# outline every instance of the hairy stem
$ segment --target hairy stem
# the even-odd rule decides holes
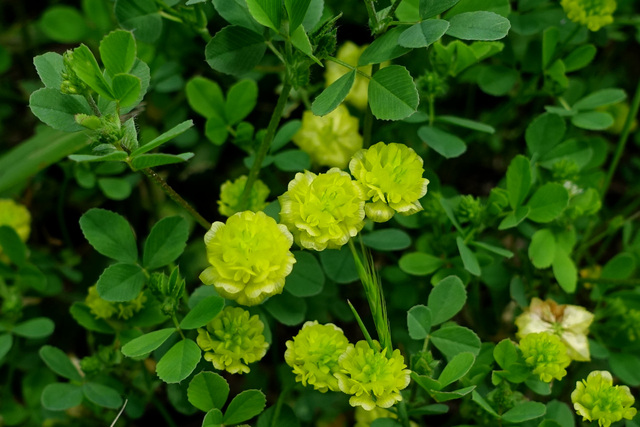
[[[211,224],[174,190],[163,178],[150,168],[142,169],[141,170],[145,175],[155,183],[175,202],[181,206],[203,227],[208,230],[211,226]]]
[[[240,205],[241,209],[246,209],[248,206],[249,197],[253,186],[258,177],[264,160],[269,150],[282,116],[284,108],[288,99],[292,86],[287,76],[285,79],[284,84],[271,118],[265,135],[260,146],[253,164],[249,173],[248,178],[241,196]]]

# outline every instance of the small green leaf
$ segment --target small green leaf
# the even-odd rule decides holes
[[[398,43],[402,46],[408,48],[420,48],[427,47],[441,38],[446,32],[449,27],[449,22],[441,19],[429,19],[413,25],[402,32],[398,39]]]
[[[418,252],[411,253],[407,253],[402,256],[399,261],[399,266],[401,270],[411,275],[422,276],[430,274],[434,272],[444,264],[444,260],[429,254]]]
[[[531,169],[529,160],[525,157],[521,155],[517,155],[511,162],[507,170],[507,189],[511,208],[515,209],[522,204],[529,192],[531,184]]]
[[[226,102],[224,105],[224,110],[225,116],[229,125],[233,125],[243,120],[256,107],[258,92],[258,87],[254,80],[241,80],[232,85],[227,94]]]
[[[41,401],[43,407],[49,410],[56,411],[62,411],[81,404],[83,397],[83,391],[82,386],[66,383],[52,383],[54,384],[49,384],[42,390]]]
[[[71,62],[71,65],[74,71],[80,79],[101,96],[109,100],[114,100],[114,94],[111,88],[105,79],[95,57],[89,48],[86,45],[82,44],[73,50],[73,58]]]
[[[480,276],[481,270],[478,260],[475,254],[466,244],[462,238],[458,236],[456,239],[457,246],[464,265],[465,269],[471,273],[476,276]]]
[[[556,47],[558,43],[559,35],[559,31],[557,27],[550,27],[545,29],[543,33],[542,48],[542,68],[546,69],[548,65],[553,58],[556,51]]]
[[[429,308],[423,305],[416,305],[407,312],[407,321],[408,331],[411,338],[417,340],[424,340],[428,335],[431,329],[432,324],[431,317],[432,319],[431,311]]]
[[[131,74],[118,74],[113,77],[112,85],[114,97],[118,100],[121,107],[128,107],[136,104],[142,89],[142,84],[139,78]]]
[[[528,216],[530,220],[540,223],[546,223],[550,222],[559,216],[567,206],[569,201],[569,196],[567,191],[561,184],[555,183],[548,183],[537,189],[527,204],[530,210]]]
[[[94,248],[101,254],[119,261],[126,262],[136,262],[137,258],[137,250],[136,241],[130,225],[125,218],[116,213],[104,209],[92,208],[83,215],[80,219],[80,227],[85,237]]]
[[[313,48],[310,41],[308,36],[303,26],[299,26],[291,35],[291,42],[294,47],[306,55],[320,66],[324,66],[313,54]]]
[[[216,10],[226,21],[233,25],[238,25],[259,33],[263,31],[263,27],[254,19],[249,11],[245,0],[213,0],[213,3]]]
[[[112,388],[102,384],[92,382],[88,382],[83,385],[84,396],[90,401],[102,407],[113,409],[119,409],[122,405],[122,399],[119,393]]]
[[[479,354],[481,342],[478,336],[471,329],[455,325],[442,327],[431,334],[431,341],[435,347],[443,353],[448,360],[452,359],[458,354],[465,352],[469,352],[476,356]]]
[[[465,40],[498,40],[503,38],[507,35],[511,25],[508,19],[495,13],[486,11],[469,12],[461,13],[452,17],[449,21],[450,25],[446,33],[451,36]]]
[[[156,269],[167,265],[175,261],[181,255],[185,248],[189,233],[188,223],[180,216],[173,216],[164,218],[155,224],[150,233],[145,243],[143,257],[143,265],[150,270]]]
[[[59,89],[47,88],[42,88],[32,93],[29,99],[29,106],[33,114],[44,123],[55,129],[67,132],[73,132],[80,131],[85,129],[75,121],[76,114],[84,114],[91,115],[92,112],[87,103],[81,96],[62,94]]]
[[[418,136],[422,141],[439,154],[446,158],[453,158],[458,157],[466,151],[467,147],[464,141],[458,137],[452,134],[431,126],[423,126],[418,129]]]
[[[225,412],[223,422],[228,425],[237,424],[248,420],[261,413],[264,409],[266,405],[266,397],[260,390],[246,390],[235,396],[235,397],[229,404]]]
[[[563,290],[568,293],[573,293],[576,289],[578,272],[574,262],[566,252],[557,246],[554,259],[552,263],[552,270],[556,279]]]
[[[611,353],[609,360],[610,367],[615,376],[619,377],[621,381],[630,386],[635,387],[640,386],[640,358],[634,354],[624,353]]]
[[[21,239],[14,228],[8,225],[0,225],[0,247],[1,253],[10,259],[16,266],[22,266],[26,263],[27,253],[27,248],[25,244]]]
[[[281,151],[274,155],[273,160],[274,164],[279,170],[287,172],[301,172],[311,168],[311,161],[309,155],[304,151],[296,149],[288,150]]]
[[[571,123],[576,127],[589,130],[603,130],[608,128],[613,125],[614,119],[612,115],[606,112],[598,111],[588,111],[586,112],[579,113],[571,117]]]
[[[91,313],[90,309],[85,303],[75,302],[70,309],[70,314],[76,321],[79,324],[86,329],[90,331],[106,334],[112,334],[116,331],[103,319],[98,319]]]
[[[519,73],[515,69],[499,65],[495,65],[491,66],[483,67],[478,75],[478,84],[481,90],[486,93],[495,96],[503,96],[509,93],[518,81],[519,79]]]
[[[13,338],[11,334],[7,333],[0,335],[0,364],[5,356],[6,356],[11,349],[13,344]]]
[[[550,267],[555,257],[556,247],[556,242],[554,234],[548,229],[541,229],[534,233],[528,251],[529,257],[536,268],[542,269]]]
[[[601,274],[601,278],[614,279],[627,279],[631,277],[636,267],[635,256],[630,253],[623,252],[616,255],[607,262],[603,268]]]
[[[309,297],[319,294],[323,289],[325,282],[325,276],[322,268],[314,255],[307,251],[294,251],[296,262],[290,275],[286,277],[285,290],[297,297]]]
[[[487,133],[491,134],[495,134],[495,128],[486,124],[471,120],[459,117],[453,116],[445,115],[443,116],[437,116],[435,121],[446,123],[465,128]]]
[[[627,97],[625,92],[622,89],[612,88],[610,89],[603,89],[590,94],[577,101],[572,107],[574,110],[592,110],[596,108],[615,104],[624,101]]]
[[[518,353],[514,343],[508,338],[502,340],[494,347],[493,351],[493,355],[495,360],[500,367],[505,370],[509,370],[510,367],[519,360]]]
[[[546,412],[546,407],[543,403],[530,401],[521,403],[502,414],[502,420],[506,422],[516,424],[543,416]]]
[[[139,294],[145,282],[145,273],[138,265],[125,263],[117,263],[109,267],[102,273],[97,282],[97,289],[100,297],[108,301],[117,302],[134,300]]]
[[[56,347],[45,345],[40,349],[39,354],[42,359],[45,363],[53,372],[70,380],[81,382],[82,381],[82,377],[75,366],[72,363],[67,355],[60,349]]]
[[[419,98],[417,89],[413,80],[406,68],[398,65],[392,65],[381,69],[374,74],[369,82],[368,93],[371,110],[375,117],[381,120],[400,120],[413,114],[417,109],[419,102]]]
[[[152,43],[156,41],[162,32],[163,25],[162,18],[159,13],[158,6],[153,0],[116,0],[114,8],[116,18],[118,22],[123,28],[133,31],[137,40],[147,43]]]
[[[532,153],[536,153],[541,156],[545,154],[555,146],[562,141],[566,130],[566,125],[563,119],[559,115],[548,113],[544,113],[532,121],[526,129],[525,138],[527,146]]]
[[[553,400],[547,403],[547,408],[546,412],[545,419],[552,420],[556,422],[562,427],[575,427],[575,421],[573,411],[566,403],[555,400]]]
[[[205,326],[210,321],[219,314],[224,306],[225,302],[224,298],[217,296],[210,296],[203,299],[190,310],[180,323],[180,327],[185,330],[194,329]]]
[[[441,14],[441,13],[446,11],[456,5],[460,0],[418,0],[418,4],[419,16],[424,19]]]
[[[274,31],[279,32],[282,12],[282,0],[246,0],[249,11],[255,20],[259,23],[274,30]]]
[[[138,148],[131,153],[131,157],[135,157],[152,150],[160,146],[166,142],[178,136],[186,131],[193,126],[193,120],[186,120],[167,131],[163,133],[146,144]]]
[[[225,121],[218,117],[212,117],[207,120],[205,126],[205,136],[212,142],[217,145],[222,145],[226,140],[228,136],[228,129]],[[266,166],[263,162],[263,167]]]
[[[576,71],[588,65],[594,59],[597,52],[596,47],[592,44],[586,44],[571,50],[569,54],[563,59],[565,66],[565,72],[571,72]]]
[[[291,120],[282,125],[276,134],[272,142],[270,149],[271,153],[275,153],[277,151],[287,144],[298,131],[301,126],[301,120]]]
[[[205,57],[207,62],[213,69],[227,74],[236,75],[241,75],[250,71],[259,63],[265,53],[266,47],[265,40],[261,35],[242,27],[232,25],[224,28],[217,33],[208,43],[205,50]]]
[[[299,27],[302,23],[309,8],[311,0],[285,0],[285,6],[289,19],[289,28],[290,34]]]
[[[171,347],[160,360],[156,366],[156,370],[158,377],[167,383],[179,383],[190,375],[196,367],[201,358],[201,350],[195,342],[189,339],[183,339]]]
[[[428,307],[430,308],[432,316],[432,325],[438,325],[450,319],[462,309],[466,301],[467,295],[466,290],[461,280],[456,276],[449,276],[436,284],[429,295],[428,300]]]
[[[496,246],[482,242],[473,241],[469,243],[472,244],[471,245],[485,250],[507,258],[510,258],[514,256],[514,253],[508,250],[501,247]]]
[[[167,328],[151,332],[143,335],[130,341],[121,348],[122,353],[127,357],[136,358],[143,356],[153,351],[159,347],[175,332],[176,328]]]
[[[132,187],[130,182],[126,179],[122,178],[99,178],[97,182],[100,189],[107,197],[113,200],[123,200],[127,199],[130,195],[132,191]]]
[[[327,277],[336,282],[343,284],[350,283],[358,279],[358,274],[353,256],[349,250],[344,247],[338,250],[325,250],[319,253],[320,260]]]
[[[407,53],[412,50],[399,44],[399,38],[405,30],[402,26],[392,29],[376,39],[363,51],[358,60],[358,67],[367,66],[365,65],[380,63],[394,59]]]
[[[364,245],[380,251],[395,251],[408,248],[411,244],[411,238],[405,231],[397,229],[385,229],[381,230],[376,230],[362,236],[362,241]]]
[[[87,33],[88,29],[84,18],[77,9],[67,6],[59,5],[49,6],[42,16],[39,22],[39,27],[46,36],[59,43],[75,43],[83,40]]]
[[[54,322],[50,319],[46,317],[38,317],[20,323],[13,328],[12,332],[16,335],[27,338],[35,339],[44,338],[52,334],[55,328]]]
[[[316,98],[312,104],[311,109],[314,115],[321,116],[328,114],[340,105],[348,94],[354,84],[356,72],[357,71],[353,70],[342,76],[330,85],[319,95]]]
[[[229,393],[229,386],[227,382],[223,377],[216,373],[204,371],[195,376],[191,381],[188,387],[187,394],[189,402],[197,408],[205,412],[207,412],[213,409],[218,409],[222,408],[227,400]]]
[[[62,55],[54,52],[48,52],[44,54],[36,56],[33,61],[37,72],[41,80],[44,84],[46,88],[50,88],[59,91],[63,81],[62,74],[65,68]]]
[[[466,352],[462,352],[453,357],[443,370],[438,379],[439,383],[443,388],[465,376],[469,371],[475,362],[475,358],[474,354]]]
[[[472,385],[473,386],[466,387],[462,389],[451,391],[450,392],[434,391],[430,392],[431,396],[438,402],[444,402],[452,400],[461,398],[475,390],[476,386]]]
[[[509,213],[501,222],[498,227],[499,230],[502,230],[515,227],[521,223],[529,214],[530,210],[529,206],[519,206],[516,210]]]
[[[122,151],[115,151],[108,154],[97,156],[99,155],[86,155],[80,154],[74,155],[70,155],[68,159],[78,162],[100,162],[113,161],[117,162],[126,160],[128,156],[126,152]]]
[[[206,118],[216,117],[226,122],[226,118],[224,97],[221,89],[218,83],[203,77],[198,76],[190,79],[185,88],[188,102],[191,108],[199,114]]]
[[[108,73],[112,76],[123,73],[130,73],[136,58],[136,54],[137,50],[135,40],[131,32],[122,30],[115,30],[108,34],[101,40],[99,49],[101,59]]]
[[[287,293],[283,293],[269,298],[262,306],[277,320],[281,323],[288,326],[294,326],[299,324],[304,320],[307,309],[307,305],[304,299],[299,298]]]
[[[223,413],[218,409],[211,409],[205,416],[203,420],[202,427],[221,427],[223,420]]]

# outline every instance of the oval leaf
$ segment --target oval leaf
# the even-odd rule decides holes
[[[195,342],[189,339],[184,339],[175,344],[160,360],[156,366],[156,370],[158,377],[167,383],[177,383],[188,377],[194,370],[201,358],[201,350]]]
[[[213,295],[205,298],[199,301],[189,312],[180,323],[180,327],[186,330],[199,328],[205,325],[220,313],[225,303],[224,298]]]
[[[465,303],[467,298],[466,290],[461,280],[456,276],[449,276],[437,283],[431,292],[428,299],[428,307],[430,308],[432,316],[432,324],[435,325],[442,323],[450,319],[461,310]]]
[[[465,40],[498,40],[503,38],[507,35],[511,25],[508,19],[495,13],[486,11],[463,12],[450,18],[450,25],[446,33],[451,36]]]
[[[203,411],[207,412],[213,409],[219,409],[223,407],[229,395],[229,386],[227,382],[223,377],[216,373],[204,371],[195,376],[190,383],[187,392],[189,402],[197,408]]]
[[[80,382],[82,381],[82,377],[67,355],[60,349],[52,346],[46,345],[41,348],[39,352],[41,358],[49,368],[57,374],[71,380]]]
[[[145,282],[145,275],[143,270],[137,265],[124,263],[118,263],[107,268],[98,279],[97,284],[97,289],[100,297],[108,301],[118,302],[134,300],[139,294]]]
[[[229,404],[225,412],[223,420],[224,424],[237,424],[248,420],[261,413],[264,409],[266,405],[266,397],[260,390],[246,390],[235,396],[235,397]]]
[[[188,238],[189,230],[188,223],[180,215],[164,218],[154,225],[144,246],[143,265],[148,269],[153,270],[167,265],[175,261],[183,252]]]
[[[143,356],[158,348],[175,332],[175,328],[167,328],[148,333],[130,341],[120,349],[125,356],[135,358]]]
[[[406,68],[398,65],[391,65],[380,70],[373,75],[369,84],[368,93],[371,110],[375,117],[382,120],[400,120],[410,116],[416,111],[419,103],[419,98],[417,89],[413,80]]]
[[[123,217],[116,213],[103,209],[93,208],[86,212],[80,219],[80,227],[85,237],[94,248],[101,254],[116,260],[124,262],[135,262],[137,259],[137,252],[136,241],[130,225]]]

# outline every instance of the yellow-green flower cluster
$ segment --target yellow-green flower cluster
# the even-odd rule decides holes
[[[561,5],[570,20],[580,24],[585,25],[592,31],[598,31],[600,28],[613,22],[613,13],[615,12],[617,5],[615,0],[561,0]]]
[[[395,212],[408,215],[418,212],[423,208],[418,200],[426,194],[429,181],[422,177],[424,171],[422,158],[412,149],[403,144],[379,142],[368,149],[358,151],[354,156],[349,165],[350,170],[357,181],[365,187],[367,203],[365,207],[367,217],[376,222],[383,222],[391,219]]]
[[[590,361],[590,356],[587,335],[594,316],[583,307],[572,305],[560,305],[551,299],[544,301],[537,298],[533,298],[528,309],[515,320],[518,330],[517,336],[521,340],[529,334],[541,332],[550,332],[558,335],[567,348],[568,355],[572,360],[581,361]]]
[[[341,329],[331,323],[323,325],[315,321],[307,321],[299,332],[292,340],[286,342],[285,362],[292,368],[298,382],[301,382],[304,386],[308,384],[323,393],[329,390],[339,391],[338,382],[334,375],[339,369],[338,360],[349,344],[348,340]]]
[[[225,370],[233,374],[250,372],[248,364],[260,360],[266,353],[268,345],[263,334],[264,325],[259,319],[257,315],[251,316],[249,312],[239,307],[225,307],[218,315],[203,328],[198,329],[197,344],[205,352],[204,359],[213,363],[215,369]]]
[[[0,199],[0,226],[8,226],[14,229],[23,242],[28,239],[30,232],[30,227],[31,217],[30,213],[25,206],[17,203],[10,199]],[[0,245],[0,253],[2,253],[2,249]]]
[[[322,117],[316,116],[310,111],[303,112],[301,128],[293,137],[293,142],[309,155],[313,163],[319,165],[344,169],[355,152],[362,148],[362,137],[358,132],[358,119],[350,115],[346,106],[341,105],[332,112]]]
[[[384,349],[377,351],[371,348],[366,341],[359,341],[355,345],[350,344],[339,360],[340,371],[335,374],[340,390],[346,394],[351,395],[349,402],[353,407],[360,406],[367,410],[371,410],[376,407],[388,408],[402,400],[401,390],[407,387],[410,381],[410,373],[399,350],[395,349],[389,359],[386,355]],[[379,346],[377,342],[373,342]]]
[[[520,341],[519,345],[526,363],[532,369],[534,374],[539,376],[542,381],[546,382],[550,382],[554,379],[561,380],[567,373],[565,368],[570,364],[571,360],[567,353],[567,349],[558,336],[547,332],[533,333],[527,335]]]
[[[327,249],[337,249],[344,245],[364,227],[364,192],[361,186],[350,178],[349,174],[333,167],[326,173],[317,175],[311,172],[297,173],[294,180],[289,183],[287,192],[279,197],[281,208],[280,216],[281,222],[287,226],[292,233],[297,244],[305,248],[320,251]]]
[[[90,312],[97,318],[108,319],[116,316],[120,319],[128,319],[141,310],[147,300],[146,295],[142,292],[133,300],[125,302],[112,303],[112,302],[105,300],[99,296],[96,285],[89,287],[85,302],[90,309]]]
[[[368,97],[368,87],[369,81],[366,77],[356,74],[354,83],[350,91],[345,100],[361,110],[363,110],[367,107]],[[337,51],[336,58],[352,66],[357,66],[358,60],[367,46],[360,47],[350,41],[346,41]],[[327,86],[331,84],[337,80],[349,70],[343,66],[333,62],[329,61],[326,65],[325,77]],[[360,67],[358,69],[366,74],[371,74],[371,65]]]
[[[218,200],[219,211],[221,215],[229,217],[242,210],[240,206],[241,197],[247,181],[247,176],[243,175],[234,181],[229,180],[222,184],[220,192],[220,200]],[[249,196],[247,210],[254,212],[261,211],[267,206],[266,199],[269,194],[269,188],[260,180],[256,180],[252,188]]]
[[[570,396],[577,414],[582,416],[584,421],[598,421],[599,427],[608,427],[613,423],[621,420],[624,418],[630,420],[636,415],[637,410],[631,406],[634,404],[635,400],[627,386],[613,386],[613,379],[611,375],[608,371],[593,371],[588,375],[587,379],[576,383],[576,388]]]
[[[282,292],[286,278],[291,272],[296,259],[289,250],[293,242],[292,236],[284,225],[277,224],[274,219],[261,212],[244,211],[229,217],[226,223],[215,222],[205,236],[208,260],[211,265],[200,274],[201,281],[208,285],[213,285],[221,296],[236,301],[240,304],[249,306],[258,304],[268,297]]]

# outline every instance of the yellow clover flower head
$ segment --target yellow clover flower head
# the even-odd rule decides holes
[[[316,116],[310,111],[304,111],[301,128],[293,137],[293,142],[309,155],[314,164],[344,169],[355,152],[362,148],[362,137],[358,132],[358,119],[350,115],[346,106],[340,105],[332,112],[322,117]]]
[[[97,318],[108,319],[117,316],[117,318],[126,320],[132,317],[142,309],[147,298],[143,291],[133,300],[124,302],[115,303],[105,300],[99,296],[96,285],[89,287],[87,296],[85,302],[90,309],[90,312]]]
[[[617,5],[615,0],[561,0],[561,5],[570,20],[579,24],[587,26],[590,31],[598,31],[600,28],[613,22],[613,13],[615,12]]]
[[[338,381],[333,375],[339,370],[338,359],[345,351],[349,343],[342,330],[338,327],[330,323],[323,325],[315,321],[307,321],[299,332],[292,340],[286,342],[285,360],[288,365],[293,368],[293,372],[296,376],[296,381],[301,382],[305,387],[308,383],[321,392],[331,391],[340,391]]]
[[[17,203],[10,199],[0,199],[0,226],[8,226],[14,229],[22,241],[24,242],[28,239],[30,232],[30,227],[31,217],[30,213],[25,206]],[[0,248],[0,254],[2,251],[1,246]]]
[[[558,336],[547,332],[533,333],[527,335],[520,341],[519,345],[526,363],[532,369],[534,374],[539,376],[542,381],[546,382],[550,382],[554,379],[561,380],[567,373],[565,368],[572,362],[567,353],[567,349]]]
[[[607,371],[593,371],[588,375],[587,379],[576,383],[576,388],[570,396],[577,414],[582,416],[584,421],[598,421],[599,427],[608,427],[613,423],[619,421],[624,418],[630,420],[636,415],[637,410],[631,406],[634,404],[635,400],[627,386],[613,386],[613,380],[611,374]]]
[[[244,175],[233,181],[229,180],[222,184],[220,192],[220,200],[218,200],[219,211],[221,215],[229,217],[240,211],[240,200],[248,177]],[[269,194],[270,190],[259,178],[254,184],[249,195],[248,210],[253,212],[262,211],[267,205],[266,200]]]
[[[218,293],[225,298],[236,300],[238,304],[249,306],[259,304],[266,298],[282,292],[286,277],[291,273],[295,259],[290,251],[293,241],[292,235],[285,226],[277,224],[275,220],[262,212],[245,211],[229,217],[225,223],[215,222],[205,236],[208,260],[211,265],[200,274],[201,281],[208,285],[213,285]]]
[[[360,406],[369,411],[377,407],[388,408],[402,400],[401,390],[407,387],[410,381],[410,372],[407,368],[402,355],[398,349],[394,350],[390,358],[387,357],[384,349],[381,350],[379,344],[374,341],[379,350],[372,349],[366,341],[359,341],[355,345],[350,344],[342,355],[339,360],[340,371],[335,374],[340,390],[346,394],[352,395],[348,403],[355,407]]]
[[[567,348],[568,355],[572,360],[581,361],[590,361],[590,356],[587,335],[594,316],[583,307],[572,305],[560,305],[550,299],[543,301],[537,298],[533,298],[529,307],[514,321],[518,329],[517,337],[521,340],[530,333],[549,332],[558,335]]]
[[[333,167],[326,173],[317,175],[311,172],[297,173],[294,180],[289,183],[287,191],[278,198],[281,206],[280,221],[287,226],[292,233],[297,244],[302,247],[319,251],[326,249],[337,249],[344,245],[364,227],[364,191],[358,183],[352,180],[349,174]]]
[[[218,315],[203,328],[198,329],[197,345],[205,352],[204,359],[213,363],[215,369],[225,370],[233,374],[251,372],[247,364],[259,361],[264,356],[269,345],[265,340],[263,333],[264,325],[256,315],[250,316],[249,312],[239,307],[233,307],[227,306]]]
[[[403,144],[379,142],[368,149],[358,151],[354,156],[349,165],[350,171],[359,183],[365,187],[367,202],[365,209],[367,217],[376,222],[386,222],[397,212],[407,216],[423,209],[419,201],[426,193],[429,180],[422,177],[424,171],[422,158],[412,149]]]
[[[354,83],[350,91],[345,100],[354,106],[361,110],[366,110],[368,99],[368,87],[369,81],[366,77],[356,74]],[[351,41],[347,41],[337,50],[336,58],[350,65],[357,66],[358,60],[367,46],[360,47]],[[343,66],[330,61],[325,64],[326,68],[325,77],[327,87],[346,73],[350,71]],[[369,65],[362,67],[358,67],[359,70],[370,75],[372,67]]]

